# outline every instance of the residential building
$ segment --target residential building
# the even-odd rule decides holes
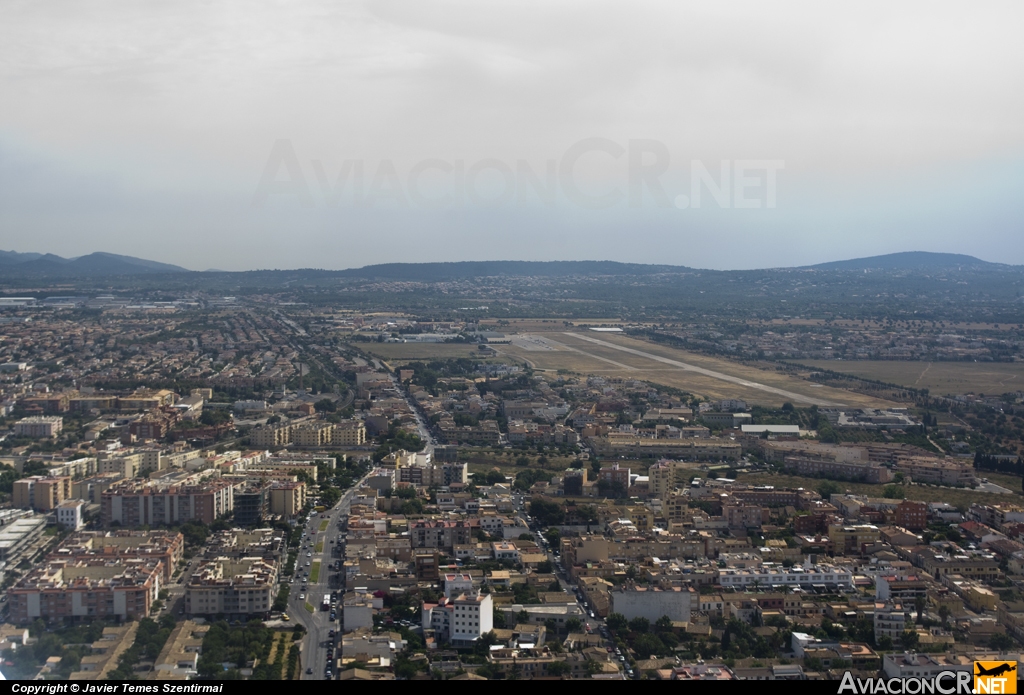
[[[61,502],[56,509],[58,525],[68,530],[77,531],[81,529],[84,525],[83,512],[85,504],[82,500],[74,499],[69,499]]]
[[[366,444],[366,428],[363,422],[359,421],[346,421],[337,425],[333,433],[333,439],[332,444],[335,446],[347,447],[362,446]]]
[[[640,617],[648,619],[652,624],[664,615],[676,622],[690,622],[691,612],[691,603],[694,599],[691,588],[676,586],[646,586],[630,584],[618,590],[611,591],[611,610],[624,616],[629,620]]]
[[[115,523],[121,526],[167,525],[195,520],[209,525],[233,510],[234,491],[236,483],[211,477],[196,484],[178,485],[163,485],[151,482],[123,481],[108,488],[101,494],[101,522],[105,527]]]
[[[913,620],[908,614],[910,609],[905,609],[902,603],[887,602],[882,604],[876,604],[873,615],[874,627],[874,634],[876,642],[883,637],[889,637],[894,643],[898,643],[899,639],[909,626],[913,627]]]
[[[945,458],[917,457],[905,456],[897,459],[893,469],[914,481],[956,487],[972,487],[976,482],[975,472],[971,463]]]
[[[17,421],[14,426],[14,432],[15,436],[39,439],[44,438],[53,438],[61,432],[63,427],[63,416],[30,416]]]
[[[161,586],[161,563],[157,560],[113,560],[106,558],[51,560],[33,568],[8,591],[11,621],[23,624],[39,618],[48,621],[76,617],[96,619],[137,619],[148,616],[152,602],[156,600]]]
[[[926,528],[928,523],[928,508],[926,503],[905,500],[897,506],[895,513],[896,525],[912,531],[920,531]]]
[[[32,476],[14,481],[12,488],[12,505],[17,508],[28,509],[34,509],[38,511],[49,511],[54,509],[66,499],[71,498],[71,478],[67,476]]]
[[[259,426],[250,431],[249,436],[251,446],[262,448],[276,448],[285,446],[291,442],[291,438],[292,426],[288,424],[271,425]]]
[[[192,575],[185,589],[184,611],[189,615],[262,616],[269,614],[277,589],[278,570],[275,562],[262,558],[244,558],[237,560],[218,558],[200,566]]]
[[[268,510],[270,494],[268,488],[258,485],[253,485],[234,491],[234,522],[241,526],[255,526],[262,524]]]
[[[165,584],[170,582],[172,575],[178,564],[184,557],[184,537],[181,533],[163,530],[145,531],[119,530],[106,532],[83,531],[68,537],[49,555],[50,559],[71,561],[101,559],[120,562],[127,562],[132,560],[157,561],[161,563],[162,580]]]
[[[306,505],[307,490],[304,482],[283,482],[279,481],[271,484],[269,489],[270,497],[269,505],[271,514],[279,515],[289,519],[299,514]]]
[[[719,583],[726,588],[771,587],[800,587],[805,589],[820,586],[831,588],[853,588],[853,579],[851,571],[840,566],[824,565],[809,565],[788,568],[767,563],[759,568],[741,569],[723,568],[719,569]]]

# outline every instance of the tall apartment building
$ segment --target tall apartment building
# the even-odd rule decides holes
[[[889,602],[880,606],[876,605],[873,613],[874,629],[874,634],[876,642],[882,637],[889,637],[893,642],[897,642],[907,628],[908,623],[913,626],[912,620],[908,620],[908,610],[900,603]]]
[[[335,427],[334,423],[320,422],[306,423],[294,427],[291,435],[292,443],[296,446],[316,448],[329,446],[332,444]]]
[[[129,423],[129,434],[140,440],[149,439],[164,439],[179,417],[179,413],[171,413],[159,410],[154,410],[141,418]]]
[[[24,509],[34,509],[38,511],[49,511],[54,509],[65,500],[71,498],[72,492],[72,479],[67,476],[44,477],[40,476],[33,476],[14,481],[12,493],[12,503],[14,507]]]
[[[288,424],[279,424],[256,427],[250,432],[249,437],[251,446],[262,448],[275,448],[284,446],[291,443],[292,426]]]
[[[184,610],[188,615],[266,616],[270,611],[277,590],[278,570],[275,562],[262,558],[243,558],[239,560],[230,560],[226,558],[218,558],[201,566],[192,576],[185,590]]]
[[[336,446],[363,446],[366,442],[366,428],[363,422],[359,421],[346,421],[337,425],[333,433],[333,444]]]
[[[236,483],[217,479],[209,479],[193,485],[162,485],[132,481],[124,481],[109,488],[101,494],[101,524],[108,526],[115,522],[126,527],[180,523],[193,520],[208,524],[233,510],[233,494]]]
[[[928,508],[926,503],[905,500],[896,507],[895,514],[895,520],[897,525],[912,531],[920,531],[926,528],[928,523]]]
[[[306,504],[306,486],[304,482],[281,482],[272,483],[269,490],[270,496],[270,513],[288,518],[296,516]]]
[[[598,474],[598,482],[604,481],[610,484],[617,484],[621,486],[622,490],[628,491],[630,484],[630,474],[631,472],[629,468],[621,468],[618,463],[608,467],[602,467]]]
[[[583,486],[585,481],[586,475],[585,471],[571,469],[566,471],[563,477],[563,492],[565,496],[569,496],[578,497],[583,495]]]
[[[402,466],[397,469],[397,482],[405,482],[426,487],[435,486],[449,486],[455,484],[468,484],[468,464],[464,463],[422,464],[417,463],[412,465]]]
[[[97,461],[97,470],[101,473],[119,473],[126,478],[133,478],[141,473],[163,470],[166,466],[164,459],[164,453],[158,448],[137,448],[128,453],[122,452],[105,455]]]
[[[72,498],[79,499],[95,504],[100,504],[102,492],[122,479],[118,473],[101,473],[94,476],[80,480],[76,480],[72,482]]]
[[[261,524],[269,509],[269,490],[258,484],[234,491],[234,522],[241,526],[255,526]]]
[[[104,474],[109,473],[117,474],[120,478],[134,478],[139,474],[142,456],[138,454],[128,454],[101,459],[98,463],[99,472]]]
[[[76,617],[91,619],[137,619],[148,616],[153,601],[157,599],[161,584],[161,562],[157,560],[92,558],[51,560],[33,568],[8,591],[11,621],[22,625],[38,618],[48,621]]]
[[[14,434],[19,437],[42,438],[53,438],[61,432],[63,427],[63,417],[59,416],[30,416],[17,421],[14,426]]]
[[[493,629],[493,600],[490,594],[481,594],[475,590],[450,598],[442,598],[437,604],[427,603],[423,605],[420,622],[425,630],[433,630],[436,638],[444,642],[450,642],[455,646],[470,646],[484,634]]]
[[[472,538],[473,524],[463,521],[423,520],[418,520],[410,527],[409,534],[412,548],[434,548],[452,550],[454,545],[464,545],[469,543]]]
[[[118,530],[109,532],[83,531],[70,536],[62,542],[58,548],[51,553],[47,560],[79,561],[100,559],[121,562],[132,560],[157,561],[161,563],[161,576],[164,583],[169,582],[176,566],[183,558],[185,544],[183,535],[178,532],[160,530],[146,531]]]

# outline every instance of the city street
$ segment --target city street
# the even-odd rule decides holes
[[[324,680],[327,663],[327,646],[334,646],[334,639],[329,637],[330,629],[341,631],[341,597],[344,592],[344,585],[336,582],[332,586],[331,577],[340,574],[331,570],[331,565],[344,557],[334,554],[334,548],[343,540],[343,532],[339,525],[348,515],[353,496],[366,477],[345,492],[336,506],[322,513],[313,512],[305,523],[305,535],[296,563],[294,579],[290,595],[288,613],[293,622],[300,622],[308,631],[303,641],[301,662],[304,680]],[[331,611],[321,610],[324,597],[333,591],[338,591],[336,621],[330,621]],[[307,581],[304,574],[312,569],[312,562],[320,561],[320,570],[315,583]],[[323,540],[322,552],[314,552],[318,540]],[[324,521],[328,522],[326,530],[319,531]],[[306,607],[307,602],[314,609],[311,613]]]

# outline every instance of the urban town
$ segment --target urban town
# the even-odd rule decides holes
[[[908,384],[792,361],[820,357],[839,345],[849,358],[967,360],[1015,353],[1019,342],[946,327],[936,340],[910,339],[914,329],[883,324],[819,332],[757,324],[702,344],[700,330],[647,322],[496,319],[484,306],[443,318],[288,302],[271,295],[221,296],[199,291],[172,299],[122,294],[0,297],[0,617],[0,654],[7,677],[50,679],[467,680],[518,679],[788,680],[920,676],[972,669],[975,661],[1019,660],[1024,632],[1024,404],[1012,381],[1001,391]]]

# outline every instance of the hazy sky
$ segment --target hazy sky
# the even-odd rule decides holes
[[[196,268],[344,268],[391,261],[604,259],[727,268],[793,265],[907,250],[957,251],[996,261],[1024,264],[1024,10],[1020,3],[833,3],[535,2],[120,2],[0,2],[0,248],[75,256],[102,249]]]

